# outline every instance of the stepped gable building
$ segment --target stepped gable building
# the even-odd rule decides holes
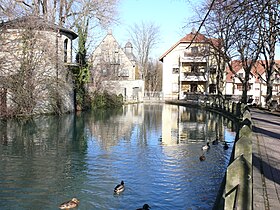
[[[126,102],[139,102],[143,101],[144,91],[144,82],[137,73],[137,68],[138,68],[135,56],[134,57],[132,44],[129,42],[126,43],[124,48],[121,48],[117,41],[113,35],[110,29],[107,34],[93,52],[89,59],[91,64],[91,79],[88,85],[89,87],[89,91],[93,92],[97,90],[107,91],[118,95],[122,95]]]

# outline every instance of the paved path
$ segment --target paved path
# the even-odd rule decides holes
[[[280,210],[280,114],[278,115],[263,111],[261,110],[253,109],[251,110],[253,125],[253,191],[253,210]]]

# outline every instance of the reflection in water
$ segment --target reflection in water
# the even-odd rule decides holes
[[[13,209],[58,209],[58,205],[66,200],[76,197],[81,201],[78,209],[135,209],[147,202],[154,209],[210,209],[213,204],[229,159],[235,134],[232,122],[216,114],[200,110],[169,105],[155,105],[136,104],[125,106],[122,110],[90,113],[86,112],[75,115],[37,117],[31,120],[12,120],[0,121],[0,210]],[[219,138],[218,145],[211,145],[211,149],[205,153],[206,160],[200,163],[201,146],[208,141],[212,141]],[[122,179],[127,184],[124,192],[117,197],[113,192],[114,188]],[[230,147],[226,152],[223,148],[223,141],[230,142]]]

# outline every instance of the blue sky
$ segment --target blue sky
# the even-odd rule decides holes
[[[204,0],[120,0],[119,9],[119,24],[118,24],[111,28],[114,36],[122,48],[129,39],[129,32],[128,34],[129,27],[136,23],[140,25],[142,21],[143,22],[151,22],[160,27],[160,32],[159,43],[152,53],[152,58],[159,58],[163,54],[178,41],[187,34],[191,32],[193,25],[190,25],[189,23],[195,15],[195,8]],[[277,48],[276,55],[276,59],[280,59],[280,51],[278,46]],[[194,26],[197,30],[198,25]],[[106,31],[105,33],[103,37],[106,35]]]
[[[113,34],[122,48],[129,39],[129,35],[128,31],[129,27],[136,23],[140,25],[142,21],[143,22],[151,22],[160,27],[160,33],[159,42],[158,46],[154,49],[153,53],[153,57],[158,58],[174,44],[192,30],[192,26],[186,27],[189,20],[194,14],[194,9],[198,1],[184,0],[120,0],[119,11],[120,20],[120,24],[112,28]]]

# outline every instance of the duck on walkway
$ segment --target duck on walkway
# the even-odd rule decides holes
[[[202,145],[202,150],[209,150],[210,149],[210,145],[208,141],[207,144],[203,146]]]
[[[72,198],[72,199],[61,204],[60,204],[59,208],[62,209],[64,209],[69,210],[69,209],[77,207],[79,203],[79,200],[76,198]]]
[[[121,184],[119,184],[114,188],[114,192],[117,194],[118,194],[124,191],[125,187],[124,186],[124,181],[121,181]]]
[[[142,208],[135,209],[138,210],[149,210],[151,208],[148,204],[144,204]]]

